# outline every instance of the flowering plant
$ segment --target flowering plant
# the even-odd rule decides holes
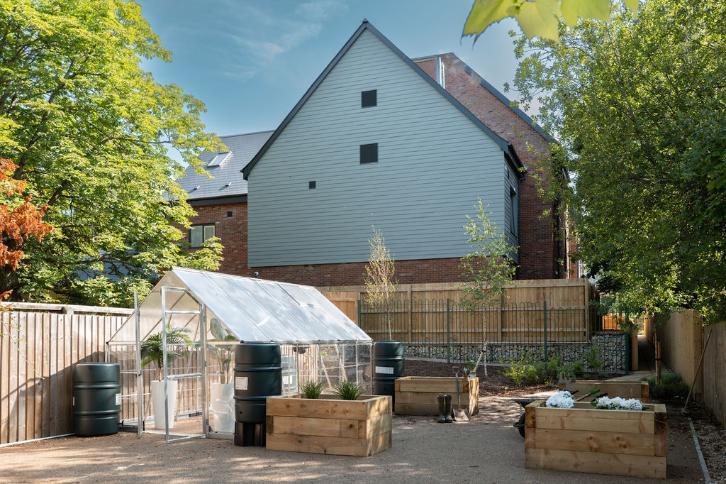
[[[574,401],[570,392],[568,391],[559,391],[548,398],[546,402],[546,407],[555,408],[570,408],[574,407]]]
[[[629,410],[643,410],[643,406],[640,400],[636,399],[625,399],[618,397],[610,398],[606,396],[597,399],[592,402],[593,406],[599,409]]]

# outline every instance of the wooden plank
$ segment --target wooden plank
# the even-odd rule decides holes
[[[568,450],[579,451],[652,456],[656,455],[656,442],[652,434],[640,433],[622,433],[602,431],[553,430],[537,428],[534,448]]]
[[[586,394],[596,388],[602,392],[606,393],[611,397],[619,396],[625,398],[637,398],[644,402],[649,402],[648,382],[635,381],[631,382],[623,381],[584,380],[577,380],[576,382],[564,385],[563,387],[570,391],[578,391],[580,396]]]
[[[360,432],[365,431],[365,426],[362,420],[333,419],[294,417],[282,417],[276,416],[271,418],[274,431],[275,434],[283,434],[321,436],[352,438],[358,438]]]
[[[25,390],[26,400],[25,422],[26,431],[25,429],[26,440],[36,438],[35,433],[35,343],[35,329],[34,320],[35,314],[26,320],[25,326],[26,364],[26,377]]]
[[[320,418],[328,418],[360,420],[367,418],[367,405],[361,401],[327,400],[323,399],[311,401],[306,399],[291,398],[285,397],[268,397],[267,402],[267,415],[272,416],[286,416]]]
[[[645,478],[666,479],[666,457],[656,456],[646,456],[622,454],[612,454],[593,452],[580,452],[576,451],[530,448],[525,448],[525,468],[545,469],[628,476]]]
[[[19,381],[18,380],[19,332],[20,322],[17,322],[11,326],[10,333],[10,346],[9,344],[10,355],[8,368],[9,372],[8,400],[9,404],[8,421],[8,442],[18,442],[18,415],[17,410]]]
[[[26,423],[27,401],[26,395],[27,391],[27,361],[28,357],[27,348],[27,318],[23,323],[18,325],[17,358],[17,375],[18,377],[16,413],[17,425],[17,440],[22,441],[27,440],[26,429]]]
[[[364,440],[336,437],[306,436],[287,434],[266,434],[266,448],[270,450],[325,454],[343,455],[352,456],[369,456],[369,448],[368,441]]]
[[[631,433],[638,432],[654,434],[654,412],[647,411],[600,410],[584,408],[560,409],[539,407],[535,407],[537,428],[549,429],[600,431],[607,431]]]

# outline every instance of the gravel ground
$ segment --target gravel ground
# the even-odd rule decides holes
[[[687,415],[692,419],[698,436],[700,446],[709,471],[710,476],[714,484],[726,484],[726,429],[718,424],[716,420],[706,412],[702,404],[689,404],[689,410]],[[682,405],[672,410],[680,412]]]
[[[168,482],[242,481],[246,482],[289,481],[328,482],[464,482],[611,483],[650,482],[646,480],[524,469],[523,441],[512,425],[520,412],[520,407],[509,398],[498,396],[484,396],[480,402],[480,414],[465,424],[438,424],[431,418],[394,417],[393,448],[370,458],[360,458],[267,451],[263,448],[235,447],[229,440],[196,440],[165,444],[160,436],[148,434],[139,439],[133,434],[120,434],[108,437],[55,439],[0,449],[0,481],[5,482],[95,482],[111,480],[115,482],[144,482],[158,479]],[[676,417],[670,422],[668,482],[687,483],[702,481],[686,418]]]

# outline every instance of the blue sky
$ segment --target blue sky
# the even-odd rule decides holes
[[[220,135],[274,129],[365,18],[369,20],[407,55],[415,57],[450,51],[455,53],[490,82],[500,89],[513,78],[516,62],[508,30],[516,28],[514,21],[508,20],[490,28],[474,46],[471,39],[460,39],[461,30],[473,0],[374,0],[368,1],[334,0],[142,0],[143,13],[161,40],[163,46],[172,51],[172,63],[150,62],[145,65],[161,83],[175,83],[207,105],[203,120],[209,130]]]

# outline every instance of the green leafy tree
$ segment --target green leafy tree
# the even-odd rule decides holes
[[[611,0],[474,0],[472,7],[464,25],[463,36],[475,36],[475,41],[489,26],[506,18],[513,18],[517,21],[525,36],[529,38],[538,37],[543,39],[558,40],[562,23],[573,27],[581,19],[597,19],[604,20],[609,17],[612,5]],[[634,13],[638,8],[638,0],[623,0],[624,4]],[[619,0],[613,4],[621,4]]]
[[[511,244],[504,233],[500,231],[490,217],[483,200],[479,199],[475,204],[476,216],[467,216],[468,221],[464,227],[472,251],[462,258],[461,262],[463,270],[468,282],[464,285],[464,303],[470,306],[489,305],[497,303],[505,285],[511,282],[516,270],[515,266],[511,258],[516,252],[516,247]]]
[[[45,207],[45,221],[55,228],[42,242],[30,241],[25,248],[25,257],[17,278],[0,278],[15,281],[0,291],[13,290],[13,298],[129,305],[133,288],[147,291],[159,273],[175,265],[215,270],[221,257],[221,245],[213,239],[202,249],[191,252],[181,242],[183,228],[194,213],[174,179],[183,174],[183,162],[199,166],[198,155],[202,149],[217,149],[219,141],[206,133],[199,117],[205,106],[175,85],[160,85],[140,65],[154,59],[170,61],[170,53],[162,47],[136,3],[118,0],[0,0],[0,157],[13,159],[18,167],[13,176],[27,183],[27,189],[35,202]],[[179,162],[169,155],[171,150],[179,154]]]
[[[559,185],[559,192],[576,210],[574,214],[578,240],[578,253],[603,290],[612,294],[617,307],[646,310],[653,314],[680,306],[697,308],[709,322],[726,315],[726,100],[724,96],[724,74],[726,70],[726,3],[716,0],[649,0],[642,4],[637,19],[626,9],[619,10],[607,22],[583,21],[571,30],[561,28],[561,42],[518,39],[514,48],[520,60],[515,83],[525,106],[539,104],[539,120],[563,142],[552,160],[564,164],[573,174],[574,186]]]

